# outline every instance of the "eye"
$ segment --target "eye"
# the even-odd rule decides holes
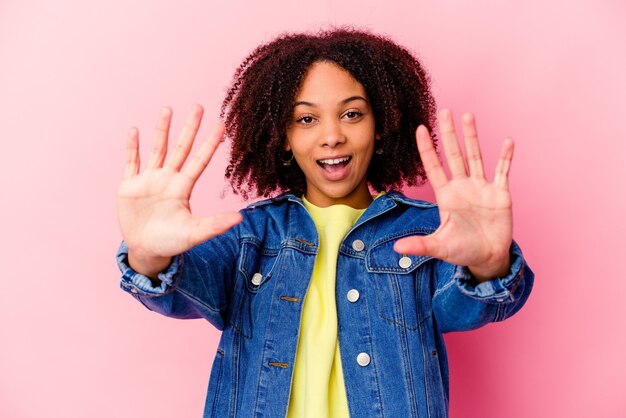
[[[350,110],[344,114],[344,117],[348,119],[356,119],[361,116],[363,115],[363,113],[359,111],[355,110]]]
[[[304,125],[308,125],[312,124],[315,120],[314,117],[313,117],[309,115],[306,115],[296,119],[296,122]]]

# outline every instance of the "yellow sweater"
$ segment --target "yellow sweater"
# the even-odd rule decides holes
[[[324,208],[317,207],[304,199],[304,204],[315,222],[320,240],[320,246],[310,284],[304,302],[287,418],[298,418],[349,417],[348,408],[337,335],[337,315],[335,295],[336,265],[340,243],[350,229],[365,209],[355,209],[345,205],[335,205]]]

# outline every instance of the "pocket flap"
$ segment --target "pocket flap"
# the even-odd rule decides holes
[[[412,273],[418,267],[425,262],[433,258],[429,256],[402,255],[393,250],[393,246],[396,240],[406,236],[417,235],[414,233],[410,233],[402,236],[397,236],[377,244],[370,250],[366,257],[366,267],[368,272],[377,273],[384,273],[407,274]],[[426,233],[422,233],[418,235],[426,235]]]

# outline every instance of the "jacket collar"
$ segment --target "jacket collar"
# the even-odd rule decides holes
[[[376,216],[393,208],[399,204],[423,208],[431,208],[437,205],[430,202],[408,198],[403,194],[395,190],[390,190],[373,201],[366,210],[361,218],[370,218]],[[276,204],[286,201],[296,203],[304,207],[302,198],[292,193],[288,192],[272,198],[262,200],[248,205],[248,208],[251,208]]]

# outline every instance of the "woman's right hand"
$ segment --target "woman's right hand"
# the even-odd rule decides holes
[[[180,134],[175,148],[167,155],[168,136],[172,114],[171,108],[163,108],[160,113],[155,132],[152,151],[146,168],[140,173],[138,129],[134,128],[130,129],[127,150],[127,159],[125,176],[118,189],[117,207],[119,223],[123,238],[129,249],[129,263],[134,270],[149,277],[154,277],[167,267],[173,257],[214,236],[223,233],[241,221],[243,217],[237,212],[224,213],[205,217],[192,216],[189,201],[194,185],[208,164],[223,136],[224,129],[221,125],[217,127],[183,169],[201,122],[203,111],[201,105],[195,105]]]

